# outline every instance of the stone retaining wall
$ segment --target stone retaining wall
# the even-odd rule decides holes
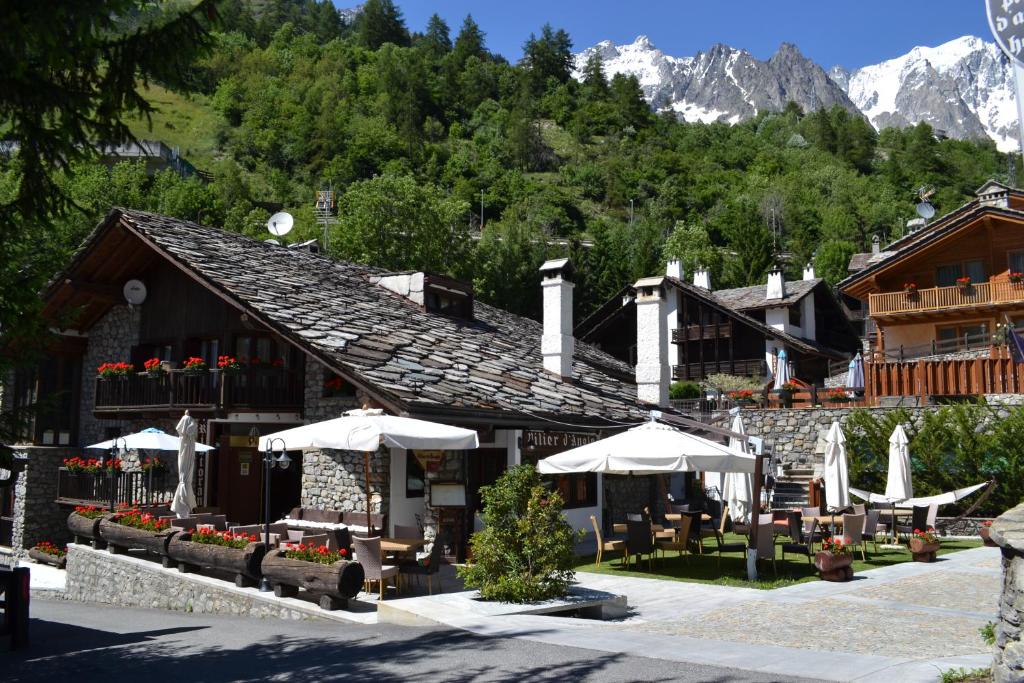
[[[1021,632],[1024,621],[1024,503],[1006,512],[992,523],[990,538],[1002,548],[1003,581],[1000,601],[999,622],[996,628],[996,651],[992,670],[995,683],[1009,683],[1024,680],[1024,645],[1021,641]]]
[[[309,619],[316,616],[245,592],[253,589],[238,589],[228,582],[196,575],[182,575],[173,570],[168,570],[153,562],[135,557],[118,555],[73,544],[68,546],[65,596],[71,600],[114,605],[124,607],[137,607],[187,612],[241,615],[260,618]]]

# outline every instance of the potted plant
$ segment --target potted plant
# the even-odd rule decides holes
[[[742,406],[750,405],[754,403],[754,395],[752,390],[746,389],[732,391],[727,394],[730,400]]]
[[[147,376],[151,378],[158,378],[162,376],[166,373],[166,369],[162,362],[159,358],[154,357],[149,359],[144,362],[145,371]]]
[[[145,472],[150,472],[148,471],[159,472],[166,469],[166,463],[159,458],[147,457],[140,463],[141,469]]]
[[[971,286],[972,282],[970,276],[964,276],[956,279],[956,285],[963,291],[968,290]]]
[[[114,363],[106,362],[97,367],[97,373],[99,378],[104,380],[115,379],[122,379],[127,377],[129,373],[135,369],[131,363],[119,362]]]
[[[982,522],[979,528],[979,535],[983,541],[983,544],[988,547],[995,547],[998,545],[990,539],[990,534],[992,522],[990,519]]]
[[[32,548],[28,552],[29,557],[39,563],[51,565],[61,569],[65,568],[67,550],[66,546],[62,547],[58,547],[47,541],[40,541]]]
[[[826,400],[831,403],[846,403],[851,400],[847,392],[841,388],[834,388],[827,391],[825,395]]]
[[[150,512],[133,507],[115,512],[112,516],[101,518],[99,528],[100,535],[108,542],[110,553],[115,554],[122,553],[129,548],[137,548],[146,550],[162,556],[164,567],[170,567],[172,563],[167,555],[167,546],[170,540],[178,530],[170,528],[170,520],[158,518]]]
[[[1009,281],[1011,284],[1018,285],[1024,283],[1024,273],[1015,271],[1010,271],[1008,274]]]
[[[272,550],[265,555],[260,568],[263,575],[273,584],[275,595],[279,597],[294,597],[300,588],[321,595],[320,606],[324,609],[334,609],[345,606],[348,599],[356,596],[362,588],[365,575],[361,564],[349,560],[346,549],[333,551],[324,545],[313,546],[300,543],[297,548]]]
[[[778,393],[781,401],[784,407],[788,408],[792,408],[793,395],[801,388],[796,384],[792,382],[786,382],[779,388]]]
[[[822,549],[815,554],[815,566],[819,571],[823,580],[840,582],[850,580],[854,573],[852,567],[853,556],[850,548],[847,543],[848,539],[833,537],[822,539]]]
[[[88,506],[76,506],[73,512],[68,516],[67,525],[74,537],[75,542],[81,544],[90,544],[93,548],[102,549],[107,546],[100,533],[99,525],[103,517],[109,514],[106,510],[90,505]]]
[[[217,367],[226,374],[235,374],[241,372],[242,366],[236,358],[226,355],[218,356]]]
[[[169,558],[177,561],[179,571],[184,572],[196,571],[201,567],[209,567],[235,573],[235,584],[240,587],[253,586],[261,575],[261,564],[267,549],[257,535],[222,531],[199,530],[192,532],[183,532],[175,535],[169,542],[167,550]]]
[[[206,363],[202,358],[196,357],[189,357],[182,365],[185,375],[198,375],[203,374],[209,369]]]
[[[940,546],[938,539],[934,534],[934,529],[930,528],[924,531],[915,529],[910,539],[910,548],[914,561],[919,562],[930,562],[934,561],[938,550]]]
[[[908,298],[912,298],[918,291],[918,287],[916,283],[912,282],[907,282],[903,284],[904,291],[908,296]]]

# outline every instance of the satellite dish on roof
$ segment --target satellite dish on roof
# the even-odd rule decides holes
[[[279,212],[271,216],[267,223],[268,232],[277,237],[282,237],[292,230],[294,222],[293,216],[286,212]]]
[[[147,289],[144,283],[137,279],[131,279],[126,282],[123,287],[123,296],[129,305],[140,305],[146,300],[147,294]]]
[[[917,214],[926,220],[931,219],[935,214],[935,208],[929,201],[922,201],[921,203],[917,204],[916,209]]]

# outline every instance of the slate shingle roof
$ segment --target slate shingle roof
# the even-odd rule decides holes
[[[412,413],[442,410],[501,411],[530,422],[529,414],[558,416],[569,421],[605,424],[610,420],[635,420],[646,415],[638,408],[631,367],[588,345],[577,342],[573,366],[574,380],[564,381],[543,371],[540,349],[541,324],[476,301],[472,322],[427,312],[413,302],[369,281],[385,272],[375,268],[333,260],[302,250],[292,250],[194,223],[139,211],[117,210],[107,220],[117,219],[166,253],[173,260],[335,370],[353,377]]]
[[[785,305],[791,305],[803,299],[822,279],[814,279],[812,280],[785,281],[785,298],[768,300],[765,295],[767,286],[763,284],[747,287],[712,291],[713,296],[731,308],[742,311]]]

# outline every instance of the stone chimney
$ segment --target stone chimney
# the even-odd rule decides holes
[[[875,234],[872,238],[872,254],[876,254],[880,253],[880,243],[881,241],[879,235]]]
[[[813,262],[808,262],[805,266],[803,270],[803,275],[802,279],[806,281],[817,279],[816,278]]]
[[[573,297],[572,268],[568,258],[548,260],[541,266],[543,299],[543,330],[541,344],[544,369],[562,378],[568,379],[572,377],[572,365],[574,349],[573,324]]]
[[[693,275],[693,285],[702,288],[711,292],[710,281],[710,276],[709,271],[702,266],[698,266]]]
[[[634,286],[636,291],[637,344],[637,363],[635,369],[637,387],[638,402],[668,407],[671,372],[669,361],[669,334],[667,329],[666,298],[662,277],[640,279]]]
[[[780,300],[785,298],[785,280],[781,270],[777,267],[769,272],[766,289],[766,299],[771,300]]]
[[[681,261],[677,259],[672,259],[667,262],[666,272],[666,276],[682,280],[684,274]]]

